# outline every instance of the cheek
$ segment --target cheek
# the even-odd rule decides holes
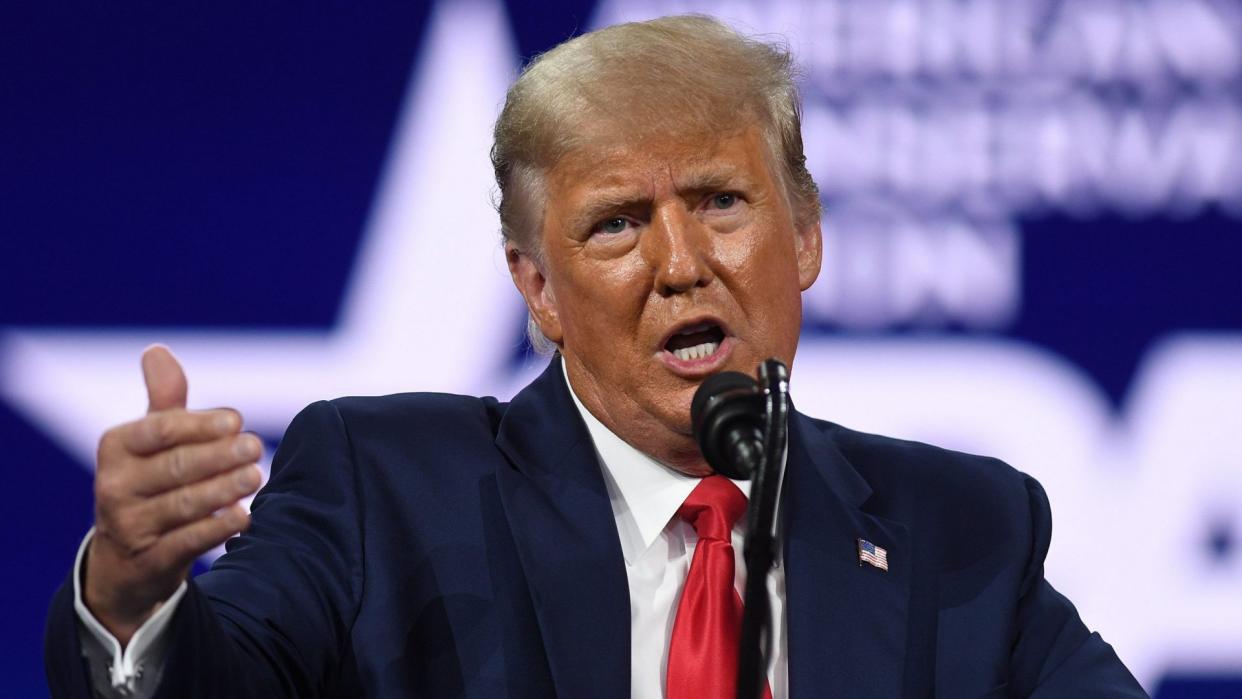
[[[792,235],[778,228],[770,228],[762,233],[723,242],[719,249],[720,260],[729,277],[727,283],[745,318],[747,326],[743,339],[748,341],[756,356],[777,356],[791,362],[801,325],[801,294],[797,261]]]
[[[751,234],[722,238],[717,248],[717,257],[733,282],[734,292],[742,300],[748,299],[764,306],[775,304],[770,310],[779,311],[781,306],[787,306],[790,299],[800,295],[799,276],[796,253],[791,234],[786,233],[779,227],[757,226]]]
[[[561,275],[562,284],[558,284],[557,293],[562,314],[561,322],[565,328],[567,341],[578,341],[585,344],[600,341],[615,344],[633,336],[647,296],[647,287],[643,282],[643,275],[638,263],[627,257],[610,260],[586,260],[566,266]]]

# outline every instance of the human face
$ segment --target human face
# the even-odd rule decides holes
[[[757,126],[729,134],[672,135],[603,144],[570,152],[547,173],[541,264],[511,247],[508,256],[513,277],[544,334],[560,347],[574,391],[586,407],[609,428],[632,445],[679,470],[700,474],[706,471],[692,437],[689,409],[694,392],[705,377],[728,369],[752,375],[763,358],[776,357],[792,365],[801,323],[801,294],[819,274],[821,243],[818,223],[798,229],[786,195],[769,162],[768,150]]]

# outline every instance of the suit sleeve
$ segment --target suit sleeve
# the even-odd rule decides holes
[[[170,624],[167,653],[157,697],[315,697],[336,684],[362,591],[362,514],[358,504],[352,448],[345,425],[334,405],[322,401],[303,410],[290,425],[274,457],[271,478],[253,502],[251,529],[228,543],[227,552],[207,572],[190,582]],[[90,691],[72,614],[72,588],[68,592],[67,611],[62,587],[49,614],[46,648],[48,674],[53,697],[87,697]]]
[[[1032,523],[1032,550],[1019,601],[1017,616],[1017,635],[1011,658],[1010,695],[1046,699],[1057,697],[1144,698],[1149,697],[1100,634],[1088,631],[1071,602],[1052,587],[1044,578],[1044,564],[1051,538],[1051,514],[1047,496],[1037,480],[1027,477],[1026,482]]]

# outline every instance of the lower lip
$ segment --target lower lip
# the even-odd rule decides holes
[[[659,354],[660,358],[673,373],[688,378],[700,378],[718,369],[726,363],[736,341],[731,337],[725,337],[721,342],[714,353],[706,357],[687,360],[680,359],[667,350],[662,350]]]

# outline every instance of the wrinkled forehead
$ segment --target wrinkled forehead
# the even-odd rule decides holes
[[[555,190],[586,183],[609,184],[631,183],[637,180],[679,179],[766,165],[761,135],[756,127],[732,125],[726,129],[691,127],[681,129],[632,131],[602,128],[579,141],[573,149],[567,150],[548,171],[548,184]]]

